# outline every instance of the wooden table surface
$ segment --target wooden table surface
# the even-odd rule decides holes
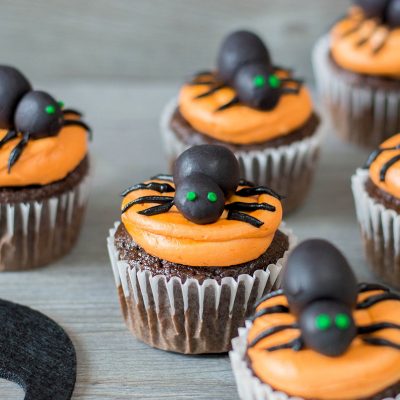
[[[158,117],[166,101],[175,94],[178,86],[170,83],[139,84],[129,83],[83,83],[75,81],[62,84],[43,83],[39,86],[59,95],[67,104],[86,111],[86,120],[94,127],[94,139],[91,150],[94,162],[92,189],[87,217],[79,243],[69,256],[46,268],[30,272],[0,274],[0,297],[30,306],[43,312],[61,324],[70,335],[76,347],[78,359],[78,377],[73,399],[97,400],[102,399],[238,399],[228,356],[182,356],[153,349],[133,338],[125,327],[120,311],[113,277],[106,249],[107,232],[117,218],[120,201],[119,194],[122,189],[166,169],[158,132]],[[286,220],[300,238],[321,237],[331,240],[343,250],[360,279],[367,280],[371,278],[366,268],[356,221],[350,187],[350,177],[354,170],[365,161],[367,153],[340,143],[325,126],[327,132],[315,183],[306,205]],[[10,400],[23,399],[23,393],[13,385],[0,380],[0,398]]]

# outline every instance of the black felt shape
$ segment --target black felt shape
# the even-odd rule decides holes
[[[13,127],[14,119],[14,113],[18,103],[25,94],[31,90],[31,85],[22,73],[13,67],[1,65],[0,68],[0,129],[9,129]]]
[[[25,390],[25,400],[67,400],[71,398],[76,379],[76,355],[74,347],[70,339],[62,328],[53,321],[44,315],[27,307],[6,301],[0,299],[0,377],[19,384]]]

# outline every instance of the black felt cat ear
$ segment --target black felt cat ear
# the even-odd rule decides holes
[[[25,390],[25,400],[70,400],[76,380],[76,355],[74,347],[69,337],[59,325],[44,315],[27,307],[6,301],[0,299],[0,377],[18,384]]]

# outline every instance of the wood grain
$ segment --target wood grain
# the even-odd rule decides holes
[[[167,169],[158,133],[158,117],[164,104],[177,90],[176,84],[136,84],[108,82],[91,83],[75,81],[53,84],[42,83],[43,87],[63,98],[66,104],[86,111],[86,119],[94,127],[94,139],[91,150],[94,161],[93,186],[87,218],[78,246],[65,258],[52,266],[32,272],[0,274],[0,297],[34,307],[50,316],[63,325],[72,338],[78,352],[78,381],[73,399],[85,400],[162,399],[208,399],[231,400],[238,399],[228,356],[183,356],[153,349],[135,340],[125,328],[120,311],[105,242],[108,230],[118,217],[120,201],[119,194],[124,187]],[[327,135],[315,184],[307,203],[299,212],[289,217],[287,223],[301,239],[312,237],[322,237],[334,241],[345,253],[361,280],[371,279],[364,259],[350,191],[350,177],[356,167],[363,163],[368,154],[338,142],[326,125],[324,129]],[[4,385],[0,382],[0,398],[10,400],[22,399],[10,384]]]

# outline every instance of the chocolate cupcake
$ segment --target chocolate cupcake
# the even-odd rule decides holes
[[[227,352],[230,348],[230,341],[254,307],[254,303],[264,294],[279,286],[280,274],[289,251],[295,240],[289,231],[281,227],[282,209],[279,195],[267,187],[257,186],[239,179],[239,165],[232,152],[222,146],[210,145],[200,145],[185,151],[176,161],[173,175],[159,175],[146,182],[132,186],[123,193],[122,214],[121,221],[110,232],[108,246],[123,313],[128,326],[136,337],[154,347],[175,352],[194,354]]]
[[[400,130],[400,8],[398,0],[355,0],[347,16],[336,23],[330,33],[319,40],[314,51],[314,67],[319,89],[338,134],[345,140],[364,147],[376,147],[384,140]]]
[[[75,110],[63,108],[62,102],[58,102],[50,95],[42,91],[33,90],[28,80],[17,69],[7,66],[0,66],[0,242],[0,271],[32,269],[54,261],[68,252],[76,241],[79,233],[87,201],[89,165],[88,156],[88,134],[89,128],[81,119],[81,114]]]
[[[310,240],[298,246],[291,254],[283,277],[282,290],[265,296],[258,304],[254,317],[246,323],[246,328],[239,329],[240,335],[233,342],[233,350],[230,355],[241,399],[249,400],[302,399],[325,400],[335,399],[348,400],[365,400],[398,399],[400,394],[400,296],[379,284],[357,284],[355,277],[344,256],[328,242],[321,240]]]
[[[314,110],[310,94],[303,82],[295,77],[292,71],[273,64],[268,50],[260,38],[253,33],[245,31],[238,31],[229,35],[223,42],[219,51],[216,70],[197,73],[194,77],[181,88],[178,99],[173,99],[165,108],[161,121],[161,129],[167,153],[172,165],[176,157],[189,147],[201,144],[214,144],[223,145],[232,150],[240,162],[241,176],[258,184],[268,186],[282,194],[285,198],[283,202],[285,213],[291,211],[302,203],[310,188],[318,156],[319,140],[317,133],[319,118]]]
[[[387,140],[375,151],[371,154],[364,168],[358,169],[352,179],[352,186],[357,214],[366,253],[374,273],[380,278],[389,284],[400,288],[400,200],[400,133]]]

